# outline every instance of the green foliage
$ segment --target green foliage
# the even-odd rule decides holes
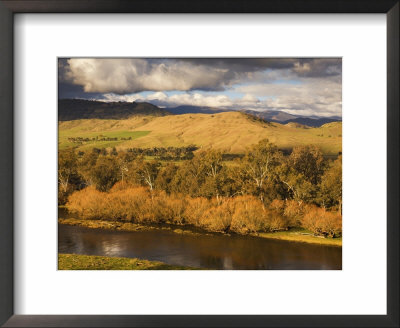
[[[257,144],[247,150],[244,157],[239,162],[239,166],[233,176],[237,190],[237,193],[242,194],[249,194],[257,196],[263,201],[266,195],[270,193],[270,189],[273,184],[273,181],[275,177],[276,169],[282,161],[282,154],[274,144],[270,143],[268,139],[263,139]]]
[[[93,182],[98,190],[102,191],[106,191],[110,189],[118,180],[118,176],[119,174],[117,164],[115,158],[111,157],[99,156],[96,163],[90,171],[89,174],[90,177]]]
[[[301,203],[304,202],[310,202],[317,203],[317,195],[320,181],[326,167],[326,164],[321,151],[316,146],[310,145],[305,146],[295,147],[288,158],[286,158],[279,170],[279,176],[288,193],[289,197]]]
[[[161,164],[157,161],[153,161],[149,162],[140,157],[134,161],[130,162],[127,167],[128,176],[127,180],[135,184],[147,185],[152,191],[155,187],[155,183]]]
[[[64,205],[68,196],[80,183],[80,177],[78,173],[78,166],[77,157],[74,151],[67,151],[59,154],[58,161],[58,201],[60,205]]]
[[[78,171],[81,176],[85,186],[89,186],[93,184],[94,183],[92,177],[92,170],[96,164],[99,153],[93,150],[94,151],[83,153],[83,154],[80,159],[78,166]]]
[[[325,164],[322,153],[319,148],[313,145],[308,145],[306,146],[301,146],[295,147],[289,157],[288,161],[288,165],[293,168],[295,172],[304,176],[306,180],[315,185],[319,183],[325,167]]]
[[[59,166],[59,190],[67,195],[73,190],[93,185],[100,191],[108,190],[118,181],[126,181],[134,184],[146,186],[151,189],[165,190],[168,194],[175,193],[181,193],[195,197],[230,197],[240,195],[252,195],[257,197],[267,205],[275,199],[293,199],[300,203],[304,202],[317,204],[328,208],[332,207],[339,208],[341,204],[341,160],[337,160],[330,166],[321,153],[315,146],[296,147],[289,156],[285,156],[278,150],[276,146],[265,139],[247,150],[243,157],[237,158],[228,165],[223,161],[224,153],[212,149],[198,151],[192,159],[186,160],[179,165],[152,160],[147,160],[144,156],[133,152],[118,151],[114,148],[109,154],[103,149],[94,148],[90,151],[80,152],[78,157],[73,150],[60,151]]]
[[[342,200],[342,158],[340,155],[332,164],[322,177],[321,182],[319,194],[320,200],[321,205],[328,208],[337,207],[340,213],[341,212]]]
[[[164,190],[168,193],[172,193],[172,182],[178,170],[178,166],[173,163],[168,163],[166,167],[161,168],[155,182],[156,188],[160,190]]]
[[[81,150],[89,150],[92,148],[103,148],[119,146],[119,145],[148,135],[151,131],[128,131],[124,130],[116,131],[108,131],[100,133],[98,131],[90,132],[86,131],[86,129],[82,130],[73,128],[68,130],[61,129],[59,132],[59,149],[63,150],[65,149],[78,148]]]
[[[192,159],[194,155],[193,152],[199,148],[193,144],[188,146],[180,147],[163,147],[141,148],[128,148],[126,152],[132,153],[136,156],[150,156],[154,157],[159,160],[187,160]]]
[[[68,207],[84,217],[92,219],[101,218],[149,223],[191,224],[212,231],[231,231],[239,233],[247,233],[282,230],[291,227],[304,227],[316,234],[333,237],[341,234],[341,219],[342,175],[341,157],[334,161],[324,160],[320,151],[314,146],[298,147],[289,155],[283,155],[274,144],[265,139],[247,150],[245,154],[229,165],[223,161],[223,153],[212,149],[199,151],[190,159],[177,164],[145,159],[142,155],[131,152],[119,151],[115,149],[108,153],[101,149],[95,149],[77,154],[73,150],[59,151],[59,201],[62,205],[69,196]]]
[[[96,118],[105,119],[109,118],[118,119],[125,119],[133,116],[142,115],[152,115],[156,116],[169,115],[172,114],[150,103],[142,102],[108,102],[80,99],[60,99],[58,102],[58,113],[60,121],[74,120],[84,118]]]

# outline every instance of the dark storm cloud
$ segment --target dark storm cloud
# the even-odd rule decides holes
[[[78,85],[76,85],[66,82],[60,82],[59,80],[58,85],[58,98],[61,99],[71,98],[92,99],[103,99],[103,94],[101,93],[89,93],[84,91],[82,86]]]
[[[339,75],[341,74],[341,58],[275,58],[193,58],[195,59],[186,58],[184,59],[172,59],[171,61],[190,63],[194,65],[213,67],[215,69],[227,69],[233,72],[238,73],[254,72],[262,70],[288,70],[300,77],[319,77]]]
[[[341,59],[302,59],[295,63],[294,62],[293,71],[300,77],[324,77],[337,76],[341,76],[342,68],[342,63]]]
[[[213,91],[222,91],[236,84],[253,82],[257,79],[263,79],[262,72],[275,72],[274,79],[285,78],[307,78],[341,76],[341,59],[328,58],[314,59],[303,58],[299,59],[287,58],[249,58],[245,59],[235,58],[191,58],[163,59],[159,58],[143,59],[133,59],[73,58],[73,59],[59,59],[59,79],[62,83],[82,86],[84,93],[105,93],[126,94],[144,91],[166,91],[171,90],[190,91],[194,90]],[[63,94],[63,89],[59,92]]]

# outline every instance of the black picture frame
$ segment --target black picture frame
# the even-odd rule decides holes
[[[399,0],[212,0],[195,1],[175,0],[62,0],[58,1],[50,0],[0,0],[0,189],[0,323],[6,327],[140,327],[161,326],[194,327],[203,326],[264,327],[399,327],[399,147]],[[17,13],[385,13],[387,17],[387,315],[315,315],[293,315],[289,316],[275,315],[228,316],[222,315],[205,316],[169,315],[120,315],[116,316],[88,315],[14,315],[13,278],[13,190],[13,139],[13,16]]]

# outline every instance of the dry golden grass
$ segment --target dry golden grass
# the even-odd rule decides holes
[[[330,246],[335,246],[342,247],[342,237],[336,238],[326,238],[315,236],[311,233],[307,232],[307,230],[299,229],[290,229],[287,231],[282,231],[270,233],[268,232],[262,232],[257,234],[257,237],[272,239],[276,239],[289,241],[306,243],[323,245]]]
[[[206,148],[220,149],[232,153],[243,153],[247,146],[257,143],[261,140],[267,138],[281,149],[289,149],[300,145],[313,144],[321,148],[323,154],[335,155],[342,150],[342,126],[340,122],[326,124],[319,128],[304,128],[293,125],[284,125],[277,123],[265,123],[251,120],[245,115],[239,112],[226,112],[215,114],[195,114],[171,115],[160,117],[136,117],[125,120],[100,120],[96,119],[69,121],[59,123],[60,138],[76,137],[80,134],[92,132],[100,133],[122,131],[126,133],[134,131],[151,131],[148,134],[134,140],[119,142],[116,149],[123,149],[135,147],[166,147],[170,146],[179,147],[194,144]]]

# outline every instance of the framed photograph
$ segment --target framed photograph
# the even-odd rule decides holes
[[[0,322],[4,327],[70,326],[74,327],[131,326],[247,326],[288,327],[313,326],[398,327],[399,173],[399,1],[372,1],[266,2],[240,1],[191,4],[181,1],[89,1],[4,1],[0,1],[1,125],[1,218]]]

